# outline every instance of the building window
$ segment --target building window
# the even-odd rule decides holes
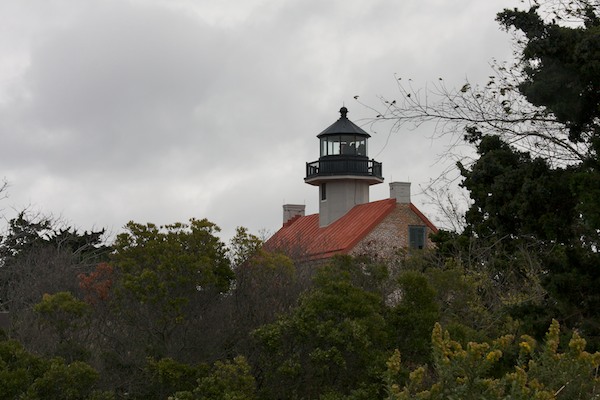
[[[320,187],[321,191],[321,201],[322,201],[326,200],[327,196],[326,191],[326,183],[322,183]]]
[[[409,226],[409,248],[414,249],[421,249],[425,248],[426,230],[425,226]]]

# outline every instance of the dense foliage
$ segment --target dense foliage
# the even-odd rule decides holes
[[[451,339],[450,334],[437,323],[432,333],[433,365],[431,373],[435,374],[434,384],[425,368],[419,367],[411,371],[409,381],[402,389],[394,381],[402,369],[400,352],[394,353],[388,361],[387,377],[389,400],[406,400],[415,398],[424,400],[445,399],[534,399],[547,400],[559,398],[572,399],[588,399],[597,398],[597,389],[600,389],[597,374],[600,363],[600,353],[590,353],[585,351],[586,341],[575,332],[568,343],[568,347],[563,351],[559,351],[560,337],[559,323],[554,319],[547,333],[544,341],[541,345],[532,337],[523,334],[518,340],[512,335],[505,335],[492,341],[480,343],[470,342],[465,346]],[[503,361],[508,358],[510,362],[510,368]]]
[[[528,247],[531,257],[537,259],[541,267],[540,280],[548,295],[528,307],[515,307],[514,315],[533,324],[543,313],[546,321],[556,316],[568,327],[577,329],[589,339],[594,348],[600,347],[600,327],[598,323],[600,300],[596,289],[600,283],[600,161],[598,153],[600,142],[600,12],[595,2],[570,3],[567,9],[552,9],[553,2],[534,6],[529,11],[506,10],[498,15],[498,21],[507,29],[514,29],[523,36],[518,78],[512,83],[519,94],[536,108],[536,115],[552,120],[557,132],[563,132],[561,136],[545,136],[546,132],[536,127],[535,118],[529,116],[529,131],[520,132],[522,136],[556,142],[566,148],[572,149],[576,156],[566,163],[551,153],[533,155],[532,149],[520,149],[513,145],[513,137],[502,130],[485,134],[477,124],[468,125],[466,139],[477,146],[478,159],[469,166],[459,165],[463,178],[462,184],[469,192],[472,203],[466,214],[466,229],[462,237],[476,237],[480,244],[502,243],[497,248],[506,262],[494,266],[499,274],[513,273],[524,274],[518,264],[511,260],[517,248]],[[577,17],[580,25],[560,25],[562,18],[572,20]],[[514,111],[511,103],[505,103],[507,114]]]

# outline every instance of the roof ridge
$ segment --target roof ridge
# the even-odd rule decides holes
[[[424,214],[411,202],[409,205],[412,211],[419,216],[428,227],[435,233],[437,233],[438,229]]]

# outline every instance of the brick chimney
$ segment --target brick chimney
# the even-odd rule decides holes
[[[397,203],[406,204],[411,204],[411,195],[410,190],[411,182],[392,182],[388,185],[390,185],[390,198],[395,198]]]
[[[284,226],[289,222],[298,218],[305,216],[305,205],[285,204],[283,207],[283,224]]]

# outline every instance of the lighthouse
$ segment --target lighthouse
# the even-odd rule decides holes
[[[345,106],[340,111],[340,118],[317,136],[320,144],[320,155],[317,161],[307,162],[305,183],[319,187],[319,227],[326,227],[344,215],[355,206],[360,204],[369,203],[369,189],[371,185],[378,184],[384,181],[382,174],[382,164],[368,157],[368,141],[370,135],[347,118],[348,110]]]

